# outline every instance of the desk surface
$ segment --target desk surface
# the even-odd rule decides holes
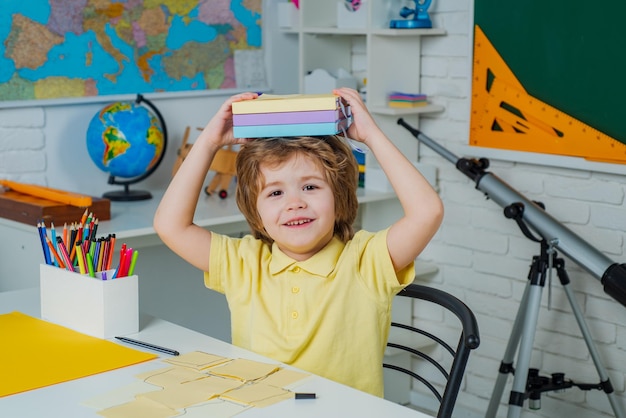
[[[3,416],[35,417],[46,416],[53,410],[55,416],[62,416],[66,418],[98,416],[94,410],[80,404],[84,401],[136,381],[134,376],[142,372],[162,368],[165,364],[157,359],[151,361],[100,374],[15,395],[0,398],[0,410]],[[265,408],[252,408],[237,416],[243,417],[318,417],[322,416],[395,417],[408,417],[427,418],[427,415],[320,377],[313,377],[298,387],[299,392],[316,392],[318,399],[303,401],[287,400]],[[139,334],[129,336],[148,342],[176,349],[182,353],[199,350],[232,358],[246,358],[258,361],[273,362],[266,358],[207,336],[156,318],[142,316]],[[18,310],[29,315],[39,317],[39,288],[27,289],[0,293],[0,314]]]

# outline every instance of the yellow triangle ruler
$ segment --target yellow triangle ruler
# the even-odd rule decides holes
[[[591,160],[618,163],[626,163],[626,145],[573,117],[528,94],[479,27],[475,26],[474,61],[472,84],[472,107],[470,125],[470,145],[521,151],[581,157]]]

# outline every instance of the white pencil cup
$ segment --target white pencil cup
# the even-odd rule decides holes
[[[138,320],[138,275],[106,280],[102,280],[99,272],[96,278],[48,265],[41,264],[40,272],[41,318],[89,335],[106,339],[128,334],[137,333],[139,329]],[[106,275],[111,278],[115,270],[109,270]]]

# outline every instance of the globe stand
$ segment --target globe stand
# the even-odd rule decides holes
[[[129,185],[136,183],[143,180],[152,174],[158,167],[162,161],[165,154],[167,143],[167,131],[164,119],[159,111],[154,104],[140,94],[137,94],[136,103],[139,104],[143,102],[155,113],[159,120],[162,128],[163,136],[163,149],[161,155],[156,163],[147,171],[143,175],[130,179],[122,181],[117,180],[115,176],[111,175],[108,180],[108,184],[120,185],[124,186],[124,190],[105,192],[103,197],[113,201],[134,201],[147,200],[152,198],[152,194],[148,191],[142,190],[129,190]]]
[[[144,190],[129,190],[129,183],[125,183],[117,182],[114,176],[109,177],[109,184],[124,184],[124,190],[112,191],[104,193],[103,197],[113,201],[134,201],[147,200],[152,198],[152,194],[148,191]]]

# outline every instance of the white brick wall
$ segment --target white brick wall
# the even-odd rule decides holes
[[[0,109],[0,178],[23,181],[33,183],[45,184],[46,157],[44,128],[45,124],[44,112],[42,108],[28,108],[26,109]]]
[[[446,211],[442,227],[422,256],[439,264],[440,271],[427,281],[458,296],[472,308],[478,317],[482,340],[481,347],[471,355],[463,390],[457,404],[464,412],[464,416],[484,416],[527,279],[529,265],[540,247],[523,236],[515,222],[504,217],[501,207],[484,197],[472,181],[436,153],[422,145],[421,150],[422,161],[438,166],[440,188]],[[625,186],[620,175],[503,161],[490,158],[490,171],[528,198],[545,203],[548,213],[616,262],[626,262],[624,240],[626,229],[626,218],[623,207]],[[446,37],[423,37],[422,90],[432,96],[434,101],[447,107],[443,114],[420,119],[420,130],[458,156],[463,156],[468,137],[471,59],[471,2],[467,0],[437,0],[431,9],[434,25],[447,29]],[[551,309],[547,310],[549,290],[544,290],[530,367],[540,367],[542,375],[564,371],[567,377],[577,382],[597,383],[599,379],[564,291],[554,272],[553,276]],[[572,281],[571,286],[622,405],[626,406],[624,390],[626,367],[626,308],[604,293],[600,282],[570,260],[565,258],[566,269]],[[545,394],[542,398],[542,409],[530,412],[526,402],[522,417],[591,417],[614,416],[607,397],[600,391],[585,392],[574,388],[561,393]],[[510,375],[498,413],[499,418],[507,415],[507,403],[513,379]]]

